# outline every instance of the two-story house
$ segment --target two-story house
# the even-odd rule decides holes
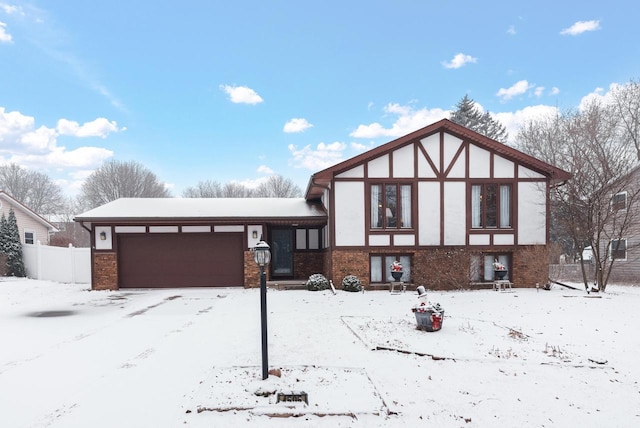
[[[338,284],[348,274],[358,275],[365,285],[391,282],[390,265],[397,260],[403,265],[403,281],[432,288],[458,288],[494,280],[493,263],[497,260],[508,269],[508,277],[516,286],[529,287],[548,278],[547,250],[549,216],[549,189],[569,179],[570,175],[564,171],[445,119],[311,175],[304,199],[125,199],[112,202],[75,218],[91,233],[93,277],[93,288],[203,286],[254,286],[258,284],[257,269],[250,251],[262,237],[271,247],[273,257],[269,272],[270,279],[305,279],[312,273],[322,273]]]

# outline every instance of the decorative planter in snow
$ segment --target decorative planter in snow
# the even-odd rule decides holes
[[[439,330],[442,328],[442,324],[444,317],[444,310],[439,312],[431,310],[418,310],[414,311],[416,319],[417,325],[417,329],[424,330],[430,332],[434,332]]]
[[[508,270],[504,269],[506,270],[494,270],[494,276],[495,280],[503,280],[507,274],[508,272]]]

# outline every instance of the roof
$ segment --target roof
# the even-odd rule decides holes
[[[498,153],[509,159],[516,160],[520,163],[550,178],[553,183],[559,183],[571,179],[571,174],[563,170],[524,153],[453,122],[447,119],[443,119],[430,125],[344,161],[312,175],[309,181],[306,193],[306,199],[315,199],[321,196],[323,190],[336,175],[372,159],[390,152],[405,145],[411,144],[437,132],[444,131],[465,140]]]
[[[85,222],[114,221],[169,220],[173,221],[186,220],[251,220],[255,221],[268,220],[296,219],[303,220],[319,220],[326,221],[327,215],[321,204],[316,202],[308,202],[303,198],[121,198],[76,216],[74,220]]]
[[[0,191],[0,198],[6,200],[12,205],[18,208],[37,222],[41,224],[49,230],[49,232],[58,232],[58,229],[54,225],[38,214],[33,211],[25,205],[4,191]]]

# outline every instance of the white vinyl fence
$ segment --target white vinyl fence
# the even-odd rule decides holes
[[[65,283],[91,283],[90,248],[77,248],[70,246],[67,248],[42,245],[38,242],[37,244],[23,244],[23,258],[26,270],[27,276],[33,279],[48,280]]]

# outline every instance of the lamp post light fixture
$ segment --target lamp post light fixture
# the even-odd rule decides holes
[[[264,380],[268,378],[268,357],[267,334],[267,315],[266,284],[266,274],[265,270],[269,263],[271,258],[270,246],[262,240],[254,247],[254,259],[260,270],[260,286],[261,308],[261,325],[262,347],[262,379]]]

